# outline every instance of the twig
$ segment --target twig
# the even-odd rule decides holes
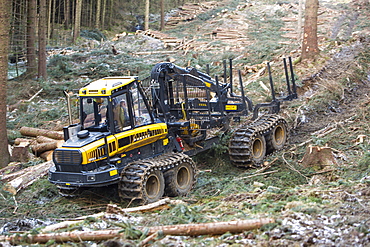
[[[16,200],[15,196],[13,196],[13,199],[15,203],[15,208],[13,212],[13,214],[15,214],[18,208],[18,204]]]
[[[262,175],[265,175],[273,173],[278,172],[278,170],[275,170],[271,171],[262,173],[254,174],[249,176],[238,178],[238,180],[243,179],[250,178]]]
[[[26,100],[26,102],[30,102],[43,91],[43,88],[41,88],[37,93],[33,95],[30,99]]]
[[[269,163],[264,167],[258,170],[252,174],[248,176],[244,177],[236,178],[234,178],[234,180],[238,180],[242,179],[256,176],[261,175],[270,174],[268,173],[261,173],[264,171],[272,167],[271,166],[277,159],[278,161],[278,157],[277,156],[274,160]],[[273,172],[275,172],[274,170]]]
[[[284,161],[290,169],[296,172],[306,179],[307,181],[308,182],[309,182],[309,178],[301,173],[301,172],[296,169],[291,165],[288,163],[284,156],[285,155],[285,151],[282,156],[282,157]]]
[[[139,245],[140,247],[143,246],[147,245],[150,241],[155,240],[155,239],[158,235],[158,232],[156,232],[150,235],[142,241]]]

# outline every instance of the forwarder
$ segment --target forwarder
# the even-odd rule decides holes
[[[164,195],[171,196],[184,196],[191,190],[196,182],[197,168],[190,156],[209,149],[220,140],[217,132],[234,131],[229,143],[229,154],[232,161],[238,166],[260,165],[267,155],[283,148],[287,139],[287,125],[285,120],[277,114],[280,110],[280,101],[291,100],[297,97],[292,64],[289,57],[290,64],[291,80],[289,79],[287,63],[284,58],[284,65],[287,82],[287,95],[279,99],[275,96],[269,63],[268,67],[272,97],[272,102],[254,105],[244,92],[240,72],[239,77],[241,95],[233,94],[232,79],[232,60],[230,60],[230,83],[227,82],[226,64],[224,60],[224,82],[219,82],[218,77],[212,78],[207,73],[203,73],[193,68],[183,68],[170,63],[159,63],[153,67],[149,83],[143,83],[136,77],[108,77],[93,82],[79,90],[79,100],[80,122],[64,128],[65,144],[53,152],[54,167],[49,170],[49,180],[58,186],[61,194],[65,196],[72,196],[79,188],[102,187],[117,183],[120,197],[128,199],[137,199],[147,203],[156,201]],[[230,130],[230,121],[239,121],[241,117],[248,119],[235,130]]]

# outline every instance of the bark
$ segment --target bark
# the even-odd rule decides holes
[[[7,166],[3,168],[0,169],[0,180],[3,181],[3,177],[8,175],[12,173],[14,173],[22,169],[22,163],[17,162],[13,162],[11,163]],[[3,175],[4,174],[6,175]]]
[[[266,224],[273,223],[275,219],[267,218],[262,218],[260,219],[242,220],[236,221],[193,224],[174,225],[153,227],[149,227],[148,236],[160,231],[165,235],[197,236],[200,235],[219,235],[227,232],[236,233],[256,229]],[[69,232],[28,235],[18,236],[20,235],[0,236],[0,242],[8,241],[12,244],[18,243],[21,241],[25,241],[28,243],[37,243],[41,244],[53,240],[56,242],[63,242],[72,241],[76,242],[87,241],[98,241],[111,239],[123,236],[122,229],[116,230],[83,231],[77,231]],[[140,229],[144,231],[144,228]]]
[[[74,25],[73,39],[73,43],[75,43],[80,34],[81,17],[82,5],[82,0],[76,0],[75,20]]]
[[[36,41],[36,18],[37,12],[36,8],[37,2],[36,0],[30,0],[28,1],[27,22],[27,46],[27,69],[26,76],[30,78],[34,78],[37,74],[36,47],[35,49]]]
[[[57,148],[62,146],[64,142],[63,140],[58,140],[60,141],[56,141],[44,143],[39,144],[31,145],[31,148],[35,155],[39,156],[42,153],[46,151],[53,150]]]
[[[144,29],[147,30],[149,29],[149,17],[150,1],[148,0],[146,0],[145,5],[145,12]]]
[[[95,14],[96,18],[95,23],[95,28],[98,29],[100,28],[100,23],[101,7],[101,0],[96,0],[96,4],[97,4],[96,8],[96,12]]]
[[[39,43],[38,64],[38,77],[41,78],[46,79],[47,77],[46,56],[46,37],[47,33],[46,29],[47,21],[47,11],[46,0],[40,0],[39,6],[40,6],[39,18],[39,22],[38,37]]]
[[[104,30],[105,28],[105,21],[106,17],[105,19],[106,13],[107,3],[106,1],[108,0],[103,0],[102,7],[101,23],[101,29]]]
[[[30,167],[26,171],[26,169],[22,170],[23,173],[12,180],[11,180],[4,185],[3,189],[15,195],[22,189],[27,187],[40,178],[46,175],[48,171],[54,164],[52,161],[49,161],[44,163]]]
[[[305,16],[304,31],[303,35],[302,50],[301,59],[312,59],[319,53],[317,35],[317,20],[319,3],[318,0],[306,0],[305,11],[306,11]]]
[[[7,166],[10,160],[10,156],[8,148],[8,141],[6,123],[6,117],[7,107],[6,103],[7,95],[7,83],[8,61],[8,55],[9,33],[9,20],[10,6],[9,1],[5,0],[0,0],[0,88],[1,86],[0,95],[0,168]]]
[[[42,136],[37,136],[36,139],[37,143],[48,143],[53,142],[56,140],[48,137]],[[16,141],[18,139],[17,137]]]
[[[23,127],[20,129],[20,133],[25,136],[33,136],[31,137],[43,136],[51,138],[57,140],[64,140],[63,133],[61,132],[49,130],[45,130],[36,128],[28,127]]]
[[[69,29],[70,25],[71,14],[70,16],[71,7],[70,0],[65,0],[65,4],[64,6],[65,10],[64,15],[64,21],[65,29]]]

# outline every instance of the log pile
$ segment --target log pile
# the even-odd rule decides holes
[[[204,12],[214,8],[218,6],[220,2],[214,1],[209,1],[211,2],[197,3],[188,3],[180,7],[175,16],[172,16],[168,18],[165,24],[166,25],[166,29],[170,29],[175,27],[179,24],[183,24],[182,23],[191,21],[196,19],[198,15]]]
[[[136,33],[136,34],[140,34],[148,36],[153,38],[158,39],[164,42],[164,44],[165,48],[170,47],[175,47],[182,43],[183,41],[180,39],[173,37],[170,36],[159,31],[149,30],[144,31],[140,30],[139,29]]]
[[[52,153],[56,148],[61,147],[64,142],[62,132],[47,130],[40,129],[28,127],[22,127],[19,132],[24,136],[29,137],[33,137],[32,139],[18,138],[14,141],[14,145],[12,151],[12,161],[27,162],[31,157],[30,150],[35,155],[49,161],[52,159]]]

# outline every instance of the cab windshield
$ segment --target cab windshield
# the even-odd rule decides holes
[[[81,123],[84,129],[86,129],[92,127],[98,127],[106,124],[107,116],[107,112],[108,98],[104,98],[100,97],[101,98],[81,98],[81,113],[82,118],[81,119]]]

